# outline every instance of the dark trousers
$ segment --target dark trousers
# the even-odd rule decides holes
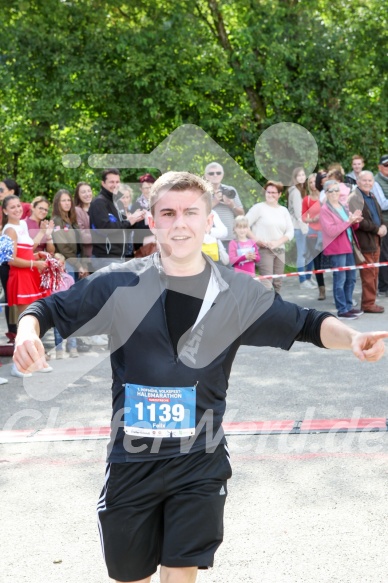
[[[376,267],[369,268],[360,270],[360,274],[362,286],[362,290],[361,309],[368,309],[376,304],[377,287],[378,275],[378,268]],[[363,251],[363,254],[366,260],[366,263],[375,263],[379,261],[379,257],[380,253],[378,248],[378,250],[374,252],[367,253]]]

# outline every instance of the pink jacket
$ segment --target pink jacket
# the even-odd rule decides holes
[[[73,277],[66,272],[64,272],[66,271],[62,272],[62,280],[60,284],[58,289],[51,293],[55,293],[63,291],[67,291],[75,282]]]
[[[348,222],[343,221],[337,213],[333,212],[329,206],[325,203],[322,207],[320,213],[320,222],[322,230],[323,240],[323,255],[335,255],[353,253],[353,249],[347,234],[347,228],[351,227],[353,231],[358,228],[358,224],[352,225]]]
[[[248,273],[255,276],[255,262],[260,262],[260,256],[257,245],[253,240],[248,240],[245,242],[238,242],[235,240],[231,240],[229,246],[229,256],[230,262],[236,271]],[[255,261],[247,260],[243,250],[246,249],[248,253],[248,251],[253,251],[255,254]]]

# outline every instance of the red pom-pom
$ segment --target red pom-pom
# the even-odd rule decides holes
[[[62,281],[62,269],[61,265],[58,260],[50,256],[47,256],[46,263],[46,268],[41,272],[41,276],[40,287],[45,290],[49,290],[51,292],[57,291]]]

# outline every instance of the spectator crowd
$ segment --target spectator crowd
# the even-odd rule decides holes
[[[305,272],[330,268],[340,268],[333,272],[333,298],[339,318],[348,320],[360,317],[364,312],[380,314],[385,310],[377,301],[377,295],[388,296],[388,267],[371,267],[360,270],[362,294],[359,308],[352,297],[358,271],[339,269],[362,263],[388,262],[388,154],[384,154],[373,171],[365,170],[363,156],[353,155],[351,172],[346,173],[337,162],[308,176],[302,166],[294,169],[289,187],[271,179],[264,185],[264,200],[245,210],[236,187],[224,183],[224,168],[216,161],[209,163],[204,170],[204,177],[212,185],[213,197],[212,204],[213,226],[205,236],[202,250],[214,260],[250,276],[262,275],[269,276],[261,282],[280,294],[283,278],[270,276],[284,274],[289,243],[294,240],[296,249],[296,268],[299,273],[299,283],[302,290],[318,291],[318,300],[326,299],[326,287],[323,273],[309,274]],[[150,213],[149,198],[155,177],[148,173],[140,177],[137,197],[130,185],[122,183],[119,170],[112,167],[103,171],[100,192],[94,197],[91,185],[86,182],[78,182],[73,196],[71,190],[61,189],[55,194],[52,204],[43,196],[38,196],[30,203],[22,202],[20,186],[12,179],[7,178],[0,182],[2,233],[12,240],[14,250],[13,257],[0,265],[0,277],[5,295],[8,342],[14,342],[18,317],[30,303],[50,292],[41,288],[40,279],[49,256],[57,258],[63,272],[61,291],[97,270],[110,264],[150,255],[158,250],[158,243],[148,224]],[[67,340],[66,349],[71,357],[78,357],[77,338]],[[64,358],[64,349],[62,338],[55,332],[56,358]],[[96,337],[91,341],[102,345],[107,340]],[[14,367],[11,374],[25,377]],[[53,369],[49,366],[41,372],[49,372]],[[0,385],[8,380],[0,379]]]

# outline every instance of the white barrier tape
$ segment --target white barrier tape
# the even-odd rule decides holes
[[[308,271],[285,273],[281,274],[265,275],[260,275],[255,277],[254,279],[258,280],[280,278],[294,277],[296,276],[307,275],[320,274],[345,271],[363,269],[367,269],[373,267],[377,267],[388,266],[388,262],[380,262],[378,263],[372,263],[357,265],[334,268],[321,269]]]

